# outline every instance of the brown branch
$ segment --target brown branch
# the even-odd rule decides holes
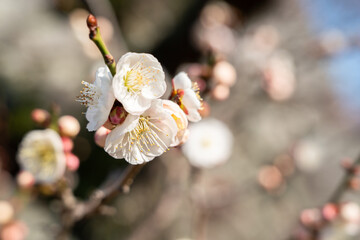
[[[140,165],[128,165],[125,170],[119,173],[114,177],[108,178],[102,186],[92,192],[88,201],[82,202],[78,201],[75,197],[70,189],[65,189],[61,194],[62,201],[64,205],[64,210],[62,216],[62,229],[59,234],[57,239],[62,240],[68,239],[68,235],[69,231],[74,225],[77,222],[96,212],[102,205],[105,201],[115,196],[119,193],[122,192],[126,193],[129,192],[130,187],[133,182],[133,180],[145,164]]]

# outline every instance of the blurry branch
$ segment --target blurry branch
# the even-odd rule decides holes
[[[359,155],[355,162],[351,164],[346,162],[345,162],[342,164],[346,166],[343,166],[346,171],[345,174],[340,182],[338,186],[330,197],[328,202],[337,203],[340,199],[345,191],[349,189],[349,184],[354,175],[355,172],[358,165],[360,165],[360,157]]]
[[[128,165],[124,171],[118,173],[113,177],[109,177],[102,186],[95,190],[90,196],[89,200],[82,202],[78,201],[73,194],[70,188],[64,189],[61,194],[62,201],[64,205],[64,209],[62,217],[62,229],[58,237],[59,240],[68,239],[68,233],[75,223],[90,215],[100,209],[103,203],[107,200],[113,197],[121,191],[124,192],[128,192],[133,181],[133,180],[144,165],[144,164],[140,165]]]
[[[103,57],[105,62],[113,76],[115,75],[116,71],[116,64],[114,58],[110,53],[105,44],[101,36],[99,26],[97,25],[97,21],[96,17],[90,14],[87,19],[87,25],[90,31],[89,36],[89,37],[96,45],[101,53]]]

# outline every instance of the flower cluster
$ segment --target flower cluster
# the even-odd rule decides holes
[[[116,67],[116,73],[113,77],[107,68],[99,68],[94,83],[83,82],[85,87],[78,98],[79,102],[87,106],[86,118],[89,122],[86,128],[90,131],[96,131],[95,138],[96,143],[103,147],[108,154],[117,159],[123,159],[132,164],[141,164],[149,161],[167,151],[169,147],[176,146],[184,142],[187,131],[188,121],[199,121],[201,117],[198,111],[202,106],[202,101],[198,93],[198,89],[184,72],[179,74],[173,79],[173,90],[170,100],[159,99],[166,91],[165,75],[161,65],[156,58],[149,54],[141,53],[127,53],[121,57]]]
[[[22,188],[30,188],[34,183],[47,184],[52,184],[57,182],[64,175],[66,170],[71,171],[77,170],[79,166],[79,158],[72,153],[73,143],[72,138],[76,136],[80,130],[79,122],[72,116],[66,115],[59,118],[56,123],[50,124],[53,120],[48,112],[42,109],[35,109],[32,113],[32,120],[36,123],[46,129],[33,130],[27,133],[22,140],[20,144],[17,156],[18,161],[22,170],[17,177],[18,183]]]

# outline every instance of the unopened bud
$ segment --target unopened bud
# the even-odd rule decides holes
[[[26,189],[30,189],[35,183],[35,179],[33,175],[29,172],[27,171],[23,171],[19,173],[16,178],[17,182],[17,183],[21,188]]]
[[[68,137],[61,137],[61,138],[63,145],[64,152],[66,152],[67,153],[72,151],[74,143],[73,145],[73,143],[72,139]]]
[[[78,168],[80,164],[79,158],[75,155],[71,153],[68,153],[64,156],[66,156],[66,164],[67,168],[71,171],[76,171]]]
[[[41,126],[46,127],[50,124],[50,119],[51,117],[49,112],[43,109],[34,109],[31,113],[31,117],[33,121],[37,124]]]
[[[226,61],[220,61],[214,66],[213,73],[214,81],[219,84],[223,84],[229,87],[233,86],[235,84],[237,76],[235,68],[234,69],[233,65]]]
[[[223,101],[227,99],[228,98],[230,94],[230,90],[228,86],[227,85],[219,84],[217,85],[216,85],[212,91],[212,94],[213,98],[219,101]]]
[[[334,220],[338,216],[339,210],[337,205],[332,203],[327,203],[322,209],[322,214],[325,220],[330,221]]]
[[[94,136],[94,138],[95,142],[98,146],[103,148],[105,145],[105,143],[107,135],[112,131],[110,130],[105,127],[100,127],[96,132]]]
[[[91,14],[89,14],[89,15],[86,22],[87,22],[87,24],[88,28],[93,29],[91,28],[96,28],[97,26],[97,20],[95,16]]]
[[[114,125],[122,124],[125,120],[127,115],[127,113],[123,107],[119,106],[115,106],[110,113],[109,117],[109,121]]]
[[[70,137],[74,137],[79,133],[80,129],[80,125],[77,119],[72,116],[68,115],[66,115],[59,118],[58,123],[60,134],[63,136]]]
[[[9,202],[5,201],[0,201],[0,225],[6,224],[7,223],[11,221],[14,215],[14,210],[12,206]]]

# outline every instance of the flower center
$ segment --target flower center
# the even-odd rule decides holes
[[[54,170],[54,166],[56,162],[56,158],[53,146],[49,143],[42,141],[34,141],[31,145],[21,150],[20,155],[22,159],[26,159],[24,160],[28,162],[26,164],[32,172],[39,174],[42,172],[44,172],[48,173],[53,171]]]
[[[155,77],[154,79],[154,73],[157,72],[150,67],[144,67],[142,62],[138,62],[128,71],[124,77],[124,86],[127,88],[128,92],[134,93],[138,94],[142,89],[145,85],[147,85],[151,82],[156,81]]]
[[[141,153],[149,154],[152,147],[158,147],[164,152],[168,150],[168,147],[158,135],[164,132],[153,123],[151,122],[151,118],[147,116],[140,116],[139,122],[135,128],[131,131],[126,134],[121,142],[118,147],[127,149],[126,154],[130,155],[135,145],[139,149]]]
[[[76,101],[80,102],[82,105],[89,106],[93,106],[97,104],[100,96],[99,92],[99,88],[93,84],[87,83],[89,82],[82,81],[82,83],[84,86],[83,90],[81,91],[80,92],[80,96],[77,97]]]

